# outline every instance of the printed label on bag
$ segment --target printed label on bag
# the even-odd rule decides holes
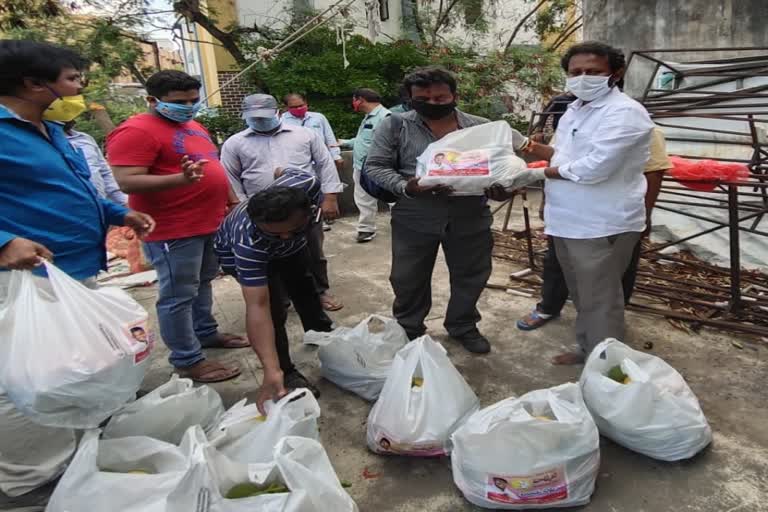
[[[447,455],[444,447],[442,443],[438,442],[404,443],[399,443],[393,440],[393,436],[384,433],[377,435],[377,451],[380,453],[386,453],[424,457],[431,457]]]
[[[471,150],[467,151],[445,150],[435,150],[431,156],[427,165],[427,176],[436,177],[440,176],[453,177],[478,176],[488,176],[490,173],[489,156],[487,150]]]
[[[123,330],[126,335],[128,340],[135,346],[141,344],[142,349],[134,354],[134,364],[138,364],[148,358],[155,344],[155,340],[154,333],[148,327],[148,320],[144,319],[139,321],[127,324],[123,326]]]
[[[512,476],[488,475],[486,486],[486,496],[489,500],[501,503],[516,504],[548,504],[568,499],[568,489],[564,466],[560,466],[528,476]]]

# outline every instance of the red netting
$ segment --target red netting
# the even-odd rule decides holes
[[[712,160],[691,160],[675,156],[669,156],[674,166],[667,173],[687,187],[699,191],[713,191],[719,181],[745,181],[749,176],[749,169],[745,164],[728,163]]]

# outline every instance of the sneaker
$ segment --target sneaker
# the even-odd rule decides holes
[[[490,343],[478,330],[474,330],[458,336],[451,336],[453,338],[461,343],[467,351],[479,354],[484,354],[490,352]]]
[[[372,241],[376,236],[376,232],[358,232],[357,237],[357,243],[364,243]]]
[[[331,231],[331,225],[332,223],[328,221],[323,221],[323,231],[326,232]]]
[[[320,390],[315,386],[302,374],[298,370],[294,370],[284,375],[284,386],[289,389],[307,388],[316,398],[320,397]]]

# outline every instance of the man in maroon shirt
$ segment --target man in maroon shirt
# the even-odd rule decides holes
[[[158,227],[145,241],[145,250],[158,275],[159,289],[157,312],[161,335],[171,352],[169,360],[182,376],[201,382],[217,382],[233,378],[241,374],[238,368],[206,360],[202,352],[202,347],[241,348],[250,346],[242,337],[218,332],[218,326],[212,314],[212,279],[219,273],[218,261],[213,248],[213,238],[228,208],[238,202],[230,188],[226,172],[219,161],[217,150],[205,128],[193,119],[200,107],[199,81],[183,72],[167,69],[150,77],[146,84],[150,112],[131,117],[108,136],[107,143],[108,158],[121,189],[129,195],[129,203],[133,209],[153,215]]]

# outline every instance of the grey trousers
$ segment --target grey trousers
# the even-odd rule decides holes
[[[425,320],[432,306],[431,280],[438,250],[442,246],[450,276],[450,297],[443,325],[451,336],[460,336],[474,330],[481,317],[476,305],[491,273],[492,264],[491,255],[493,243],[489,219],[482,217],[452,219],[441,232],[414,231],[407,220],[392,216],[392,264],[390,280],[395,296],[392,313],[410,337],[420,336],[426,331]]]
[[[606,338],[624,339],[624,311],[625,307],[622,282],[622,277],[632,257],[633,251],[642,233],[630,232],[611,236],[593,239],[573,239],[553,237],[558,259],[577,310],[576,331],[576,338],[582,350],[588,355],[596,345]]]
[[[329,290],[330,287],[328,273],[328,263],[323,251],[324,239],[323,225],[321,221],[311,227],[307,234],[307,244],[311,260],[310,266],[310,270],[316,282],[316,290],[321,295]]]

